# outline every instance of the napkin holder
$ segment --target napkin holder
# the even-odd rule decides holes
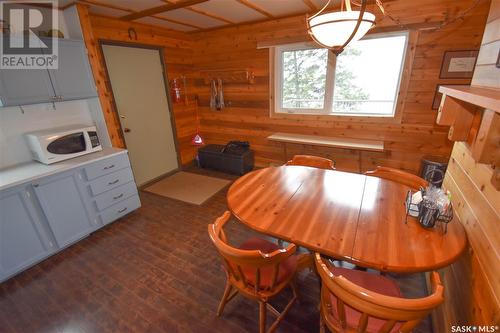
[[[412,198],[413,194],[411,190],[407,192],[405,203],[406,212],[405,221],[406,225],[408,221],[408,216],[410,216],[418,219],[420,224],[424,227],[429,228],[434,227],[437,222],[444,224],[444,233],[448,232],[447,231],[447,224],[453,220],[453,207],[451,201],[445,213],[438,212],[433,218],[434,220],[429,223],[423,224],[421,220],[423,216],[421,215],[424,210],[424,201],[419,202],[418,204],[412,203]],[[426,191],[421,187],[420,191],[423,197]]]

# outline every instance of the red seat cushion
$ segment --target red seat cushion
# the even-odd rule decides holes
[[[243,250],[259,250],[264,253],[270,253],[281,248],[278,245],[263,239],[255,237],[251,237],[238,247]],[[297,256],[292,255],[280,263],[276,285],[284,281],[290,277],[295,273],[297,266]],[[266,289],[271,287],[274,270],[274,265],[260,267],[260,289]],[[242,270],[248,283],[255,287],[256,275],[256,269],[253,267],[249,267],[241,266]]]
[[[382,275],[374,274],[363,271],[334,267],[330,267],[330,271],[337,276],[341,275],[351,282],[356,284],[364,288],[384,295],[396,297],[401,297],[401,292],[395,281]],[[361,316],[361,313],[345,304],[346,320],[348,325],[352,327],[357,327]],[[381,327],[385,324],[385,321],[373,317],[369,317],[367,332],[378,332]],[[334,318],[338,320],[337,309],[337,298],[332,294],[330,294],[330,299],[332,307],[332,314]],[[398,332],[402,324],[396,324],[391,332]]]

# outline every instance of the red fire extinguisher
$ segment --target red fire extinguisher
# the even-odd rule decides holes
[[[181,89],[179,85],[178,79],[174,79],[171,83],[171,96],[172,102],[177,103],[181,102]]]

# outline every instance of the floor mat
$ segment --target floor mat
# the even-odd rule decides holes
[[[232,181],[186,172],[180,171],[151,185],[144,189],[144,191],[194,204],[200,205],[210,198],[230,183]]]

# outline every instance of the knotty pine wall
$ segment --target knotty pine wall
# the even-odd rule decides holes
[[[490,0],[483,0],[465,19],[434,32],[420,31],[404,106],[401,123],[383,123],[363,122],[350,118],[343,121],[330,121],[318,120],[312,115],[299,120],[269,118],[269,100],[270,96],[269,73],[269,49],[257,49],[257,42],[287,39],[307,39],[304,16],[294,17],[255,24],[250,24],[192,34],[194,39],[194,49],[193,64],[197,70],[236,68],[252,68],[256,76],[256,83],[252,85],[242,84],[226,84],[224,90],[226,103],[230,102],[231,106],[219,112],[209,110],[210,87],[204,83],[200,71],[193,74],[199,99],[201,130],[208,143],[224,143],[230,140],[249,140],[256,155],[256,163],[262,166],[284,162],[283,150],[280,144],[268,141],[266,137],[275,132],[283,132],[325,136],[384,140],[386,149],[384,153],[364,152],[362,159],[362,172],[371,169],[378,165],[392,166],[418,173],[421,158],[425,155],[435,155],[448,158],[453,144],[446,139],[448,129],[435,125],[436,111],[431,109],[437,83],[469,84],[471,80],[439,80],[439,73],[444,50],[463,50],[479,48],[490,4]],[[417,1],[395,0],[386,2],[387,10],[406,24],[441,21],[447,17],[452,17],[472,4],[472,0],[421,0]],[[356,151],[307,146],[289,145],[288,156],[302,152],[334,158],[340,170],[359,171]],[[376,14],[378,27],[395,25],[381,14],[378,9],[370,8]]]
[[[500,325],[500,192],[492,185],[491,180],[494,171],[491,166],[475,162],[466,142],[457,142],[454,146],[448,169],[445,177],[444,186],[452,192],[455,212],[467,232],[470,248],[459,261],[442,271],[443,281],[445,285],[445,304],[437,311],[440,332],[450,332],[450,324],[461,325]],[[500,69],[495,67],[500,45],[500,0],[493,0],[473,80],[471,85],[492,87],[500,89]]]
[[[89,21],[90,29],[97,44],[99,40],[113,41],[123,43],[148,45],[162,48],[163,52],[167,78],[171,80],[192,72],[192,54],[193,46],[190,37],[184,33],[142,24],[126,22],[106,17],[89,15]],[[178,147],[181,163],[188,164],[192,162],[196,153],[196,148],[190,144],[196,130],[196,102],[191,94],[187,103],[176,103],[172,104]],[[97,84],[98,90],[104,90],[105,100],[109,101],[110,106],[102,108],[108,112],[106,120],[110,135],[114,133],[113,140],[113,146],[124,147],[125,143],[121,134],[119,121],[115,114],[115,108],[110,84],[106,72],[102,55],[99,51],[95,57],[99,58],[92,64],[95,79],[106,81],[103,89]],[[132,27],[137,33],[137,39],[129,37],[128,29]]]

